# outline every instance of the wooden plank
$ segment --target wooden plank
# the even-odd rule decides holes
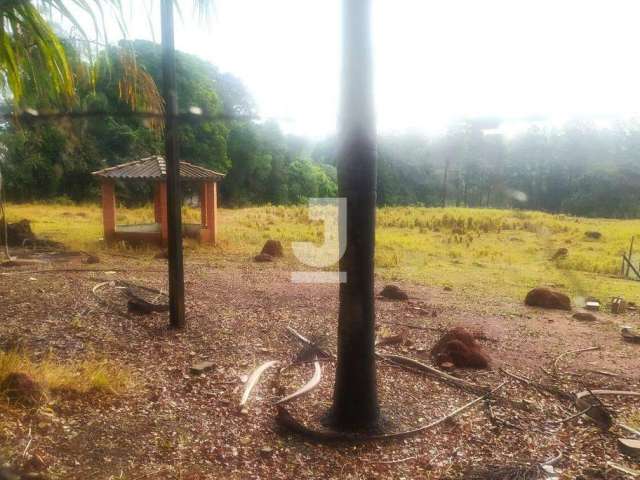
[[[628,257],[628,263],[626,272],[625,276],[628,277],[629,273],[629,269],[632,265],[631,264],[631,258],[632,260],[634,241],[635,237],[633,236],[632,236],[630,244],[629,252]]]

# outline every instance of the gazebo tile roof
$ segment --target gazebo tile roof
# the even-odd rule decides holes
[[[153,156],[139,160],[133,161],[99,170],[91,174],[102,178],[123,179],[136,179],[161,180],[166,178],[166,164],[165,159],[161,156]],[[220,181],[225,175],[184,161],[180,161],[180,177],[184,180],[209,180]]]

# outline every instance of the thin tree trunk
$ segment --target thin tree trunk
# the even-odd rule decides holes
[[[445,161],[445,166],[443,182],[442,193],[442,208],[446,207],[447,194],[447,190],[448,174],[450,166],[450,159],[448,156]]]
[[[464,180],[463,193],[463,204],[465,207],[469,207],[468,198],[468,184],[466,180]]]
[[[338,353],[333,403],[330,418],[334,427],[341,430],[370,430],[377,426],[379,418],[375,361],[374,334],[375,321],[374,308],[374,263],[376,184],[376,136],[373,97],[370,19],[371,0],[343,0],[343,62],[342,95],[339,125],[339,155],[338,172],[339,196],[347,198],[347,244],[345,254],[340,261],[340,271],[346,273],[346,282],[340,284],[340,302],[338,328]]]

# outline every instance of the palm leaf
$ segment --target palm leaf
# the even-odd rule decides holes
[[[27,78],[37,95],[50,99],[62,100],[63,104],[70,105],[75,99],[76,88],[74,75],[61,40],[55,33],[41,12],[47,12],[50,18],[55,13],[70,23],[79,34],[78,41],[86,46],[85,51],[92,65],[98,49],[108,46],[105,18],[109,14],[115,18],[123,35],[127,32],[121,0],[3,0],[0,4],[0,85],[5,91],[5,95],[11,96],[16,109],[23,105],[25,98],[25,82]],[[158,111],[162,111],[162,102],[156,86],[148,73],[139,68],[134,55],[124,52],[120,59],[123,75],[119,85],[125,101],[133,108],[142,108]],[[213,0],[193,0],[193,12],[200,18],[208,17]],[[93,31],[89,33],[72,11],[86,12],[91,20]],[[92,68],[86,77],[94,86],[97,68]]]

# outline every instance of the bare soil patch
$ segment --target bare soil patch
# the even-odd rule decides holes
[[[55,396],[44,409],[0,408],[0,452],[16,468],[36,459],[48,477],[69,479],[348,478],[462,478],[471,466],[508,465],[516,461],[542,461],[563,452],[563,457],[556,467],[564,478],[598,478],[609,460],[633,468],[633,462],[617,450],[618,426],[605,433],[584,417],[563,424],[554,423],[578,411],[571,403],[506,376],[500,368],[575,393],[586,388],[640,390],[640,346],[622,341],[619,331],[621,325],[639,326],[637,311],[615,316],[600,312],[596,322],[581,322],[571,318],[571,312],[543,310],[501,300],[481,302],[445,292],[440,288],[400,283],[410,298],[404,302],[377,301],[377,320],[383,336],[402,334],[404,341],[381,346],[380,351],[405,355],[432,365],[429,352],[443,333],[456,326],[465,326],[492,360],[491,371],[454,369],[451,374],[476,383],[492,386],[509,381],[488,406],[485,402],[428,431],[403,440],[360,444],[319,445],[277,430],[273,400],[300,387],[313,375],[313,365],[302,363],[264,377],[243,412],[237,408],[246,375],[267,359],[288,363],[299,357],[301,346],[285,333],[288,325],[307,336],[325,337],[327,349],[335,352],[338,290],[336,286],[292,284],[286,263],[211,265],[203,258],[186,259],[188,329],[182,332],[169,331],[166,313],[132,315],[99,302],[91,292],[96,283],[117,279],[166,290],[164,266],[150,258],[137,260],[104,254],[97,268],[88,269],[79,256],[54,265],[5,269],[0,272],[0,349],[22,348],[37,359],[51,354],[60,359],[75,359],[97,354],[122,363],[137,372],[137,388],[120,396]],[[380,361],[378,373],[382,410],[391,429],[411,428],[429,422],[472,400],[476,396],[433,378]],[[323,360],[321,386],[287,407],[309,425],[318,425],[330,405],[335,364]],[[638,398],[606,397],[606,401],[621,419],[638,416]],[[562,357],[552,378],[554,360],[563,352],[599,345],[600,350]],[[195,376],[190,368],[205,360],[214,366]]]

